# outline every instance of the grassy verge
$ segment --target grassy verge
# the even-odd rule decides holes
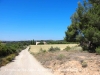
[[[14,61],[15,56],[19,54],[11,54],[9,55],[4,57],[0,57],[0,67],[5,65],[12,61],[13,59]]]

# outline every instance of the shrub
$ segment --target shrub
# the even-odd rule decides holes
[[[24,47],[25,49],[24,45],[23,45],[20,43],[15,43],[11,42],[13,43],[7,43],[3,45],[0,44],[0,56],[4,56],[2,57],[7,56],[14,53],[19,53]]]
[[[48,51],[54,51],[54,48],[51,46]]]
[[[69,51],[71,49],[68,45],[64,50]]]
[[[56,50],[60,50],[60,48],[58,47],[53,48]]]
[[[88,66],[86,61],[82,60],[81,63],[82,67],[85,68]]]
[[[60,51],[60,48],[56,47],[54,49],[51,45],[51,49],[50,47],[48,51],[52,52],[56,51]]]
[[[47,50],[43,50],[42,47],[39,52],[40,53],[45,53],[46,51]]]
[[[10,61],[14,60],[15,56],[15,54],[12,54],[8,56],[5,58],[9,61]]]
[[[61,55],[58,55],[57,59],[60,60],[62,60],[65,56],[63,54],[59,54]]]
[[[83,51],[88,51],[88,47],[85,45],[82,46]]]
[[[5,57],[1,58],[0,59],[0,67],[5,65],[13,60],[14,60],[14,59],[16,55],[15,54],[11,54]]]
[[[0,67],[5,65],[10,62],[5,58],[2,58],[0,63]]]
[[[96,53],[99,54],[100,54],[100,46],[96,48]]]

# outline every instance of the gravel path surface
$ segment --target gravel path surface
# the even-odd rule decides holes
[[[53,75],[53,74],[50,69],[46,69],[35,59],[36,58],[32,56],[28,51],[29,47],[27,48],[21,52],[20,53],[17,57],[16,55],[15,61],[14,59],[13,62],[10,63],[5,66],[1,67],[0,70],[0,75]]]

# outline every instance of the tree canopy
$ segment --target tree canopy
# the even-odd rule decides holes
[[[90,41],[92,46],[96,47],[94,49],[99,46],[100,46],[100,0],[84,0],[83,3],[78,2],[78,6],[76,11],[71,17],[71,24],[68,28],[68,29],[65,33],[66,37],[65,35],[65,40],[70,42],[79,41],[77,42],[85,41],[89,42]]]

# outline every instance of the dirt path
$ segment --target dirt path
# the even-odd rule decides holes
[[[15,60],[14,61],[8,64],[7,65],[0,68],[0,75],[54,75],[49,71],[51,70],[48,70],[43,67],[42,66],[28,51],[29,48],[28,48],[24,50],[15,58]]]

